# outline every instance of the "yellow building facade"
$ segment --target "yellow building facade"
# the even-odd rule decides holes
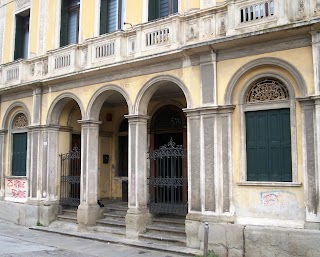
[[[276,244],[275,251],[294,256],[304,250],[305,256],[317,256],[320,222],[319,210],[320,160],[319,72],[320,40],[319,32],[320,2],[316,0],[307,1],[271,0],[258,1],[178,0],[1,0],[0,8],[0,217],[25,226],[33,226],[39,223],[48,226],[56,221],[63,210],[71,206],[77,207],[77,222],[82,230],[96,226],[110,202],[124,202],[127,207],[124,223],[125,236],[129,238],[141,238],[155,222],[158,216],[173,219],[179,216],[183,221],[183,235],[179,237],[185,247],[200,249],[204,246],[203,225],[207,221],[210,227],[209,246],[222,256],[259,256],[259,252],[272,249],[270,236],[302,247],[296,249]],[[258,240],[264,241],[259,246],[251,247]],[[98,202],[105,202],[105,207],[99,206]]]

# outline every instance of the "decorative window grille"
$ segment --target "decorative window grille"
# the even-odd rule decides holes
[[[13,128],[15,129],[24,128],[28,125],[28,121],[26,116],[24,115],[26,114],[20,113],[16,115],[13,121]]]
[[[289,99],[289,93],[287,87],[281,82],[279,80],[267,78],[268,79],[263,79],[256,82],[254,84],[249,91],[246,98],[246,102],[256,102],[267,101],[278,100]]]

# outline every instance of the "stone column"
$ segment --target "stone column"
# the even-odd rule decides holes
[[[33,105],[31,119],[31,125],[29,126],[28,141],[28,159],[27,161],[29,169],[29,182],[30,198],[35,200],[42,198],[38,193],[40,192],[41,182],[41,164],[40,164],[43,153],[42,148],[43,144],[42,139],[41,118],[42,91],[41,87],[35,86],[33,90]]]
[[[129,208],[126,217],[126,237],[137,238],[139,234],[145,232],[146,226],[150,221],[151,216],[150,215],[147,207],[148,199],[148,190],[147,179],[148,175],[147,158],[147,123],[150,116],[136,115],[127,115],[126,117],[129,123],[129,132],[128,167],[129,171],[128,178],[129,201],[128,202]]]
[[[7,130],[1,130],[0,133],[0,199],[2,199],[4,198],[5,182],[5,164],[6,166],[5,156],[6,148],[5,150],[6,144]]]
[[[320,77],[319,79],[320,73],[320,33],[316,31],[315,31],[311,33],[312,37],[312,46],[313,62],[314,80],[314,89],[315,95],[319,95],[320,93]]]
[[[318,155],[319,151],[320,135],[320,98],[319,96],[315,98],[315,102],[310,98],[298,99],[300,103],[302,112],[302,136],[304,177],[305,184],[304,188],[305,192],[306,220],[310,224],[306,224],[311,227],[313,222],[320,222],[319,207],[319,164],[320,158]]]
[[[80,204],[78,208],[77,217],[80,229],[84,229],[88,226],[96,224],[96,220],[101,216],[99,204],[97,204],[98,180],[98,155],[99,133],[99,125],[101,122],[89,120],[82,120],[78,122],[81,124],[81,185]]]
[[[58,189],[59,179],[58,167],[59,163],[58,142],[59,130],[59,126],[51,125],[45,129],[43,137],[44,139],[44,148],[43,171],[43,175],[44,173],[43,179],[46,179],[46,184],[43,188],[43,197],[47,196],[46,197],[47,201],[54,202],[59,199],[59,193]]]

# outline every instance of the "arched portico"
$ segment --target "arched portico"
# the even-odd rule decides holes
[[[82,134],[81,132],[82,143],[81,154],[83,159],[82,164],[82,172],[84,175],[82,179],[81,202],[78,213],[78,222],[82,225],[93,225],[100,216],[100,208],[97,204],[98,200],[102,201],[111,199],[122,200],[122,189],[128,180],[127,175],[128,171],[120,170],[119,165],[119,143],[126,145],[124,138],[118,139],[118,126],[124,118],[132,109],[131,101],[127,92],[119,86],[115,85],[106,85],[97,90],[91,98],[89,102],[85,118],[80,121]]]
[[[164,170],[159,173],[154,170],[151,172],[152,166],[150,156],[151,152],[156,152],[159,148],[167,146],[172,147],[176,143],[180,145],[182,152],[187,146],[187,135],[186,131],[187,127],[186,118],[183,109],[192,107],[192,98],[186,85],[179,79],[173,76],[167,75],[161,75],[147,81],[140,90],[137,95],[134,107],[134,114],[126,116],[129,121],[129,210],[126,218],[127,230],[127,236],[132,237],[136,237],[139,233],[144,232],[151,218],[151,213],[173,213],[175,206],[168,208],[171,197],[170,193],[161,199],[163,205],[159,205],[160,198],[152,199],[156,194],[154,190],[149,191],[148,180],[149,185],[153,187],[150,183],[156,179],[160,179],[163,174],[161,172],[167,172],[168,179],[175,172],[168,169]],[[164,127],[157,127],[157,121],[161,119],[165,123]],[[173,111],[173,115],[162,115],[164,113],[159,110]],[[179,161],[179,168],[182,168],[183,163]],[[181,122],[175,123],[176,119],[172,117],[178,118]],[[148,209],[153,203],[154,208]],[[151,151],[148,159],[148,150]],[[177,139],[180,142],[172,142]],[[188,156],[184,155],[185,161]],[[187,171],[185,177],[180,179],[186,179]],[[167,160],[171,160],[169,155]],[[188,199],[186,195],[184,199]],[[181,127],[175,127],[176,125]]]
[[[47,113],[46,123],[47,128],[44,133],[44,139],[47,144],[46,150],[48,158],[47,159],[47,168],[50,172],[48,174],[48,182],[47,197],[52,201],[59,201],[59,204],[65,207],[74,206],[78,206],[80,203],[80,179],[81,169],[80,164],[81,132],[81,127],[77,120],[81,120],[85,114],[84,108],[80,99],[75,95],[71,93],[63,93],[55,98],[52,102]],[[77,156],[80,158],[65,158],[71,156]],[[73,151],[79,151],[78,154]]]

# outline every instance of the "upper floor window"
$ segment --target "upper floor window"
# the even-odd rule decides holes
[[[30,14],[30,10],[23,11],[25,12],[20,13],[15,16],[16,20],[16,25],[15,42],[14,60],[21,58],[28,58],[29,37],[29,26]]]
[[[121,29],[122,19],[122,0],[101,0],[100,13],[100,35],[103,34],[113,32],[117,30]]]
[[[148,19],[149,21],[163,17],[173,14],[178,12],[178,0],[149,0],[149,15]]]
[[[80,0],[62,0],[61,7],[61,17],[60,38],[60,46],[63,46],[71,44],[76,43],[78,42],[79,26]]]

